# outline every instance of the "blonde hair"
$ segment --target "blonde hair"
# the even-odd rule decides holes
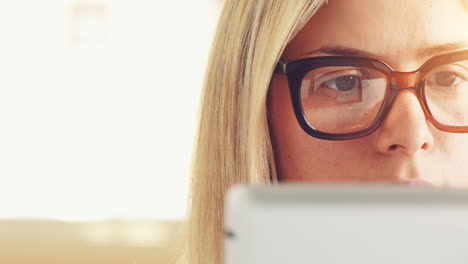
[[[217,264],[222,262],[223,218],[223,198],[226,190],[235,183],[266,184],[276,181],[276,173],[268,126],[266,101],[269,85],[275,66],[287,44],[326,0],[227,0],[223,9],[212,48],[207,70],[202,97],[201,113],[193,163],[188,223],[188,246],[184,262],[192,264]]]

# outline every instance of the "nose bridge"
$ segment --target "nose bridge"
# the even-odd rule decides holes
[[[395,85],[395,88],[399,90],[404,89],[412,88],[416,87],[418,80],[419,76],[419,72],[415,71],[416,72],[397,72],[393,73],[393,77]]]
[[[395,89],[399,92],[403,90],[408,90],[412,93],[400,93],[394,97],[393,105],[387,114],[381,126],[380,131],[377,137],[377,147],[383,153],[404,153],[407,155],[412,155],[420,150],[426,150],[432,146],[434,139],[427,123],[426,112],[419,96],[416,91],[417,83],[419,81],[420,73],[416,71],[414,72],[394,72],[392,78]]]

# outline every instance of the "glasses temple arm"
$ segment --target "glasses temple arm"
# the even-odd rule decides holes
[[[286,74],[287,64],[287,62],[279,61],[276,66],[274,70],[274,73],[279,73]]]

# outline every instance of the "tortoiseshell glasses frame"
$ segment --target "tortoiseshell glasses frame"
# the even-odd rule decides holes
[[[284,74],[287,76],[294,113],[300,125],[305,132],[311,136],[322,139],[329,140],[343,140],[359,138],[369,135],[375,131],[381,124],[389,112],[394,101],[400,90],[412,90],[417,97],[427,119],[437,128],[442,131],[457,133],[468,133],[468,123],[463,126],[457,126],[445,124],[437,120],[434,116],[428,104],[425,88],[428,75],[434,69],[440,66],[455,63],[462,61],[464,62],[468,61],[468,50],[463,50],[444,54],[433,57],[425,62],[419,69],[411,72],[399,72],[394,70],[386,63],[376,59],[360,57],[332,56],[318,57],[307,58],[293,61],[279,61],[275,69],[275,73]],[[325,67],[349,67],[353,69],[360,69],[364,68],[379,73],[386,82],[386,86],[381,105],[373,120],[357,131],[346,131],[343,133],[331,133],[326,131],[322,131],[318,128],[313,126],[308,120],[304,111],[303,103],[301,97],[301,88],[304,78],[311,72]]]

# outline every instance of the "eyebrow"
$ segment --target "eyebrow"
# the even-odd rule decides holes
[[[422,48],[418,51],[417,56],[420,57],[430,57],[441,54],[462,49],[464,49],[468,48],[468,43],[458,42],[449,42],[451,43],[447,43],[430,47]]]
[[[386,56],[376,54],[362,50],[354,48],[347,47],[339,45],[327,45],[315,50],[306,53],[306,55],[313,55],[317,53],[324,53],[332,55],[342,56],[361,57],[372,58],[384,61],[388,59]],[[443,44],[428,47],[420,48],[417,52],[417,58],[426,58],[441,54],[468,48],[468,43],[460,42],[451,42]]]

